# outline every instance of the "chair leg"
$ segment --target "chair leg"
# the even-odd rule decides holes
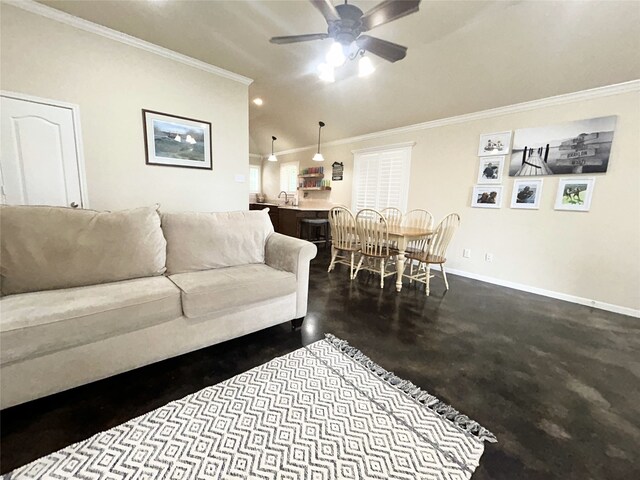
[[[447,278],[445,269],[444,264],[441,264],[441,269],[445,285],[447,291],[448,289],[449,291],[449,286]]]
[[[331,272],[335,267],[335,262],[338,252],[338,251],[335,247],[331,246],[332,256],[330,264],[328,270],[328,272]]]
[[[354,278],[354,258],[355,252],[352,251],[350,261],[351,259],[350,266],[350,280],[353,280]]]
[[[414,267],[413,260],[409,260],[410,273],[409,276],[409,284],[412,284],[413,280],[413,269]]]
[[[430,292],[430,265],[428,262],[426,265],[425,290],[426,296],[429,296]]]
[[[357,266],[355,273],[353,274],[353,278],[354,280],[357,276],[358,272],[359,272],[364,259],[365,258],[363,254],[360,259]]]
[[[381,258],[380,261],[380,278],[381,276],[380,285],[381,290],[384,286],[384,280],[385,266],[386,260]]]

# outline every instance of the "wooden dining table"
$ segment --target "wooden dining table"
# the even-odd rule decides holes
[[[395,241],[399,252],[397,256],[396,263],[397,278],[396,279],[396,289],[398,293],[402,290],[402,280],[405,267],[405,254],[407,246],[409,242],[418,240],[429,237],[434,233],[434,230],[396,225],[388,225],[388,236],[390,241]]]

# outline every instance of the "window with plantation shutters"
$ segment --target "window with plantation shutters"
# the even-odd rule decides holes
[[[249,165],[249,183],[250,193],[261,193],[261,167],[257,165]]]
[[[354,212],[367,208],[379,210],[389,207],[395,207],[405,212],[407,207],[409,178],[412,144],[399,145],[354,151],[354,162],[352,208]]]
[[[289,162],[287,163],[282,163],[280,166],[280,187],[281,191],[285,191],[289,194],[295,194],[297,190],[298,182],[298,162]]]

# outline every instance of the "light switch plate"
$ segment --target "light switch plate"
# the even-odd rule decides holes
[[[236,174],[235,177],[235,182],[238,183],[245,183],[245,175],[241,174]]]

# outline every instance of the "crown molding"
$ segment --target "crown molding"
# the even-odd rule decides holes
[[[249,153],[249,157],[252,158],[257,158],[261,159],[263,158],[262,155],[253,153]]]
[[[252,79],[229,71],[210,64],[126,34],[72,15],[36,2],[32,0],[2,0],[2,3],[10,5],[55,21],[137,48],[209,73],[235,81],[245,85],[250,85],[253,81]]]
[[[464,123],[472,121],[528,111],[540,108],[587,100],[621,94],[640,91],[640,79],[612,85],[559,95],[487,110],[415,124],[331,141],[321,144],[322,147],[327,147],[360,142],[411,132]],[[276,152],[276,155],[285,155],[317,148],[317,144]]]
[[[376,152],[381,150],[394,149],[406,148],[410,148],[416,145],[415,140],[410,142],[405,142],[387,145],[381,146],[369,147],[350,151],[352,154],[356,154],[371,153]]]

